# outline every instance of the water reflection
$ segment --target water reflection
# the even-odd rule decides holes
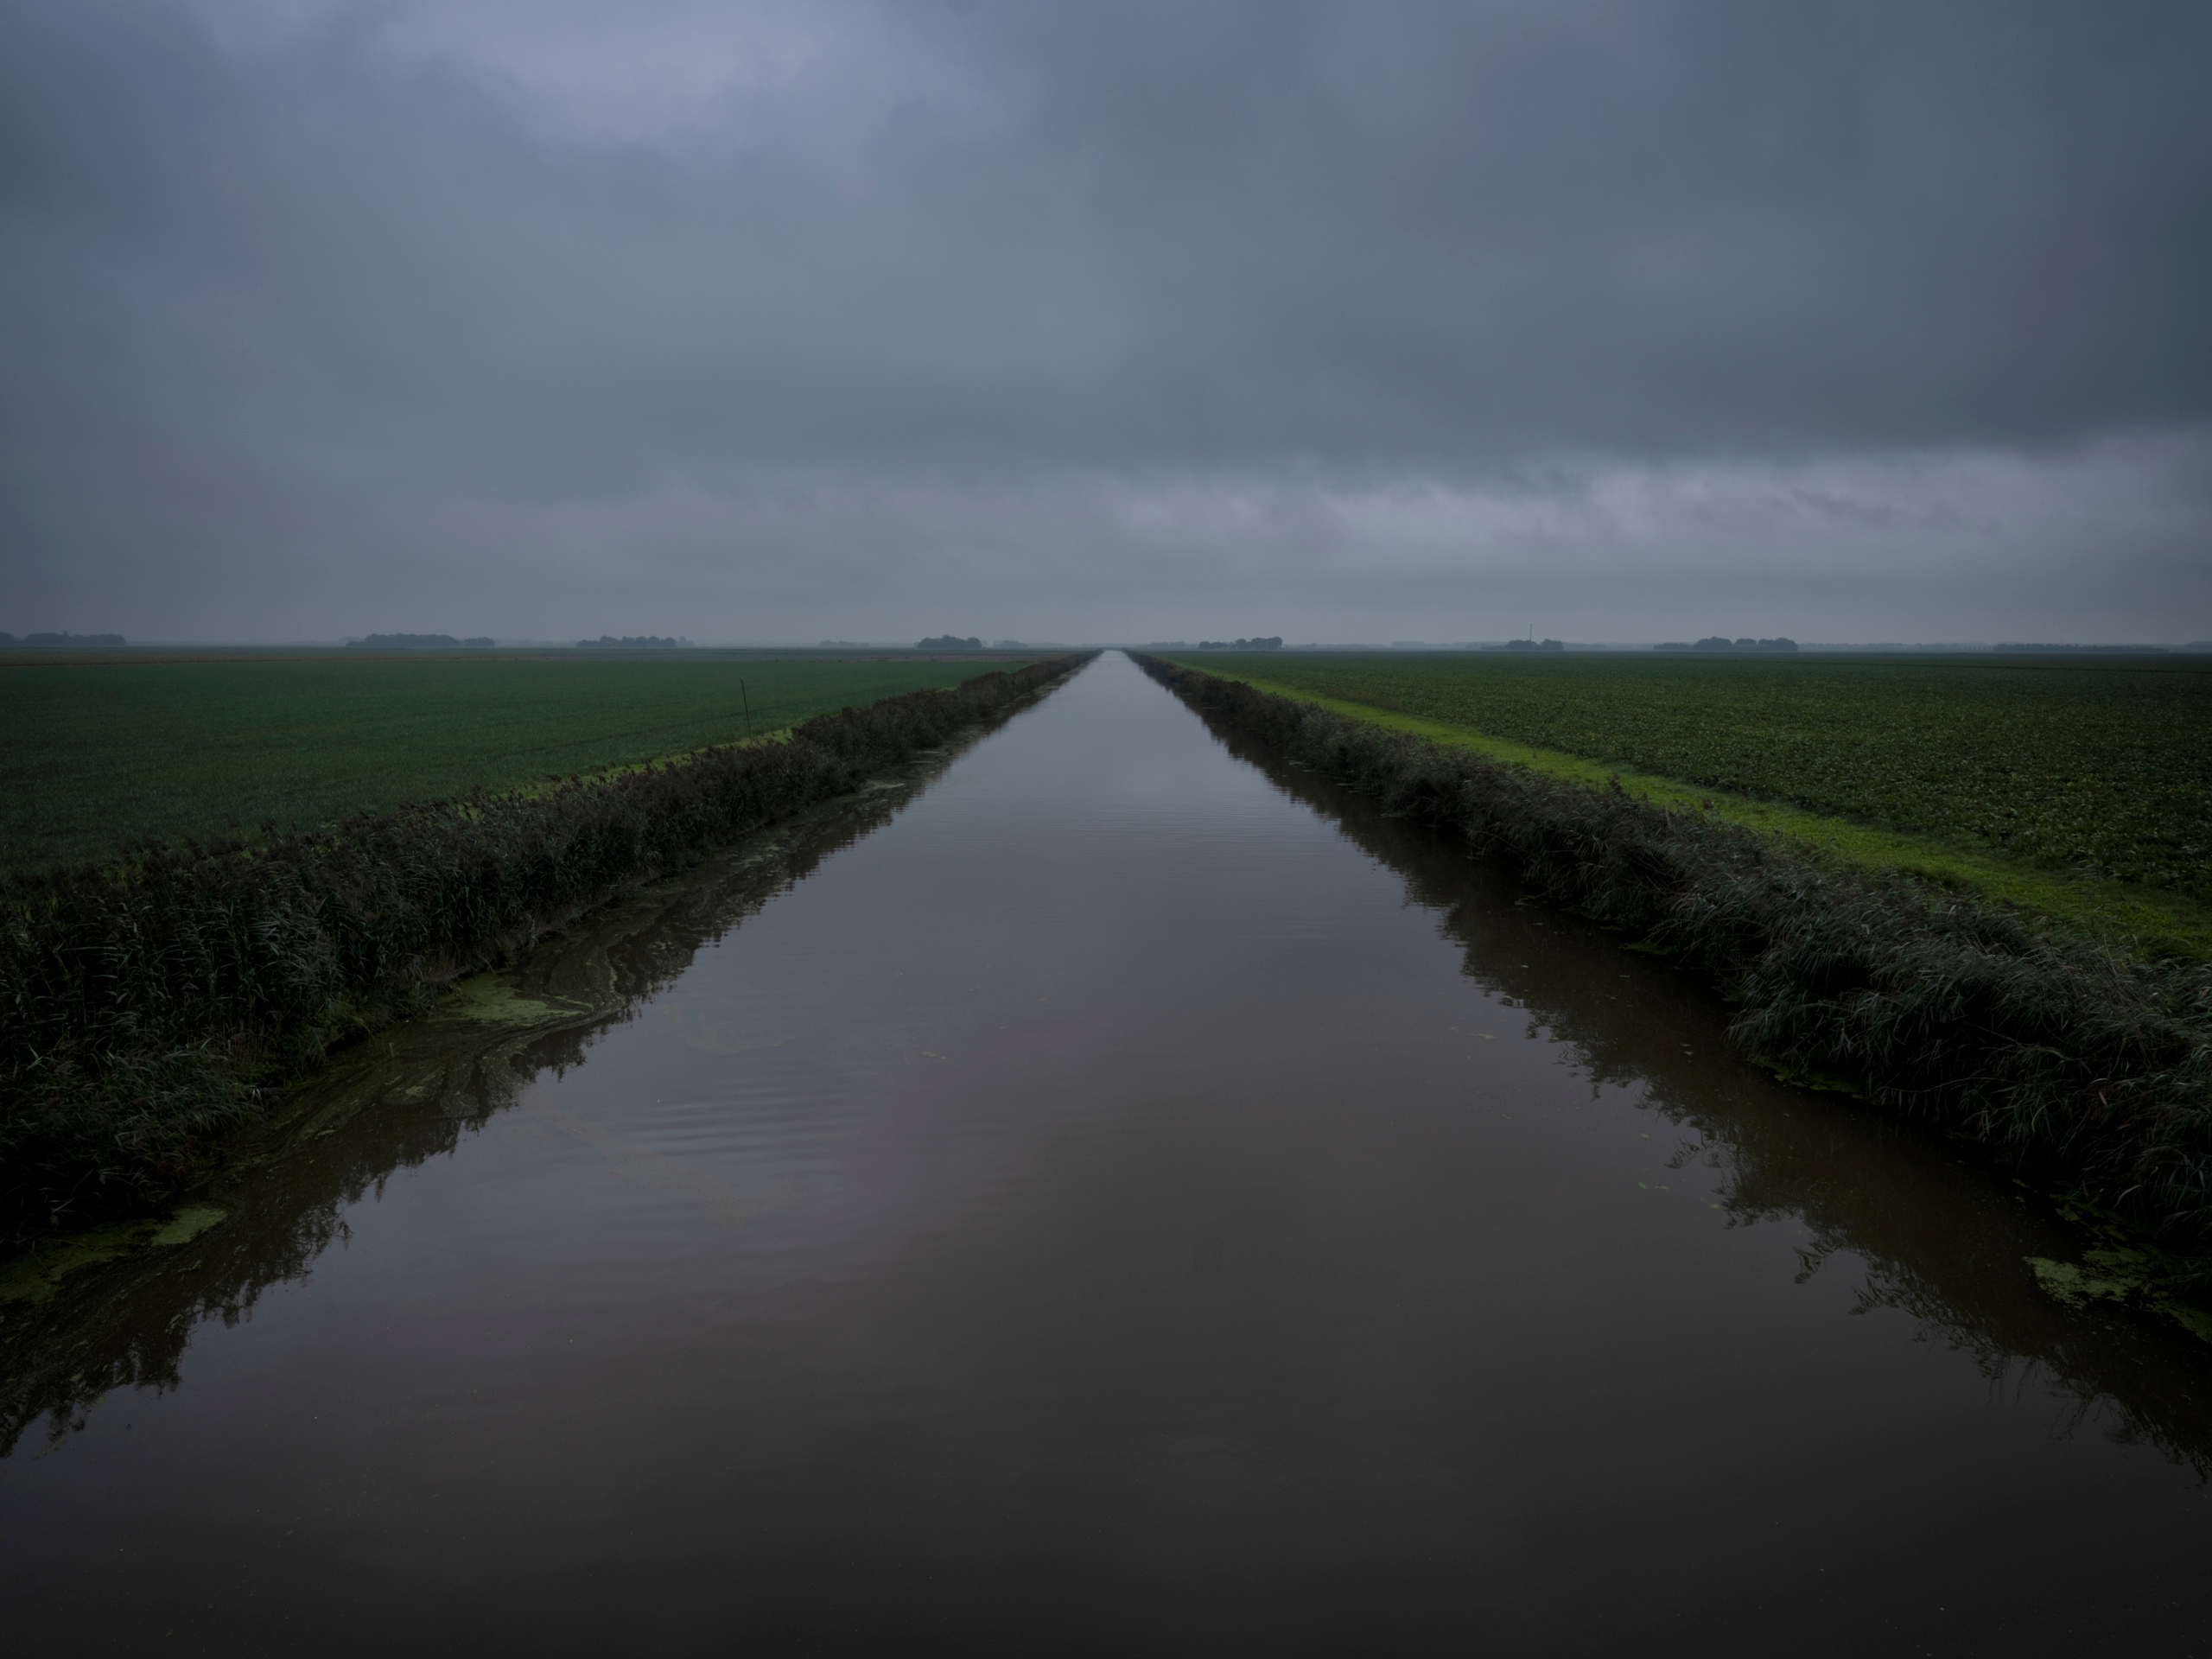
[[[1223,730],[1223,744],[1405,880],[1408,902],[1437,912],[1443,934],[1464,948],[1465,975],[1526,1014],[1528,1028],[1566,1047],[1592,1085],[1636,1085],[1643,1105],[1681,1134],[1675,1168],[1695,1165],[1719,1174],[1719,1203],[1734,1225],[1799,1219],[1812,1235],[1799,1251],[1801,1282],[1835,1255],[1865,1277],[1857,1294],[1863,1308],[1893,1307],[1919,1322],[1928,1336],[1972,1355],[1994,1386],[2046,1378],[2075,1397],[2077,1424],[2106,1402],[2120,1414],[2105,1430],[2125,1441],[2147,1443],[2205,1478],[2212,1468],[2212,1347],[2150,1314],[2063,1308],[2037,1287],[2024,1257],[2077,1258],[2089,1239],[2044,1190],[2019,1179],[1969,1144],[1839,1095],[1781,1087],[1748,1069],[1722,1039],[1728,1010],[1703,976],[1624,964],[1618,938],[1578,918],[1530,903],[1505,874],[1472,861],[1433,830],[1385,816],[1370,803]]]
[[[115,1389],[176,1388],[194,1329],[207,1320],[235,1326],[271,1287],[308,1279],[318,1256],[348,1240],[347,1211],[381,1194],[392,1175],[446,1155],[513,1107],[531,1080],[582,1065],[594,1042],[683,976],[698,955],[814,872],[825,859],[892,821],[958,755],[965,743],[922,758],[911,767],[627,898],[543,942],[514,969],[469,982],[435,1016],[404,1023],[343,1052],[325,1071],[293,1088],[280,1115],[242,1143],[225,1172],[182,1206],[219,1208],[223,1221],[179,1246],[155,1245],[161,1222],[107,1228],[12,1265],[11,1295],[0,1307],[0,1458],[10,1454],[41,1419],[48,1442],[84,1427],[86,1411]],[[543,1104],[509,1135],[593,1137],[595,1128]],[[630,1154],[632,1176],[696,1195],[699,1182],[671,1160]]]
[[[1243,764],[1163,690],[1105,658],[916,790],[890,790],[601,916],[423,1026],[391,1032],[315,1084],[211,1198],[231,1213],[200,1236],[72,1274],[10,1338],[11,1421],[86,1421],[59,1455],[0,1464],[0,1549],[60,1607],[98,1601],[103,1642],[150,1646],[179,1623],[207,1648],[309,1637],[327,1650],[380,1651],[433,1623],[451,1645],[875,1652],[933,1644],[1077,1652],[1577,1650],[1718,1637],[1857,1654],[1973,1605],[1977,1630],[2160,1631],[2155,1588],[2201,1576],[2199,1484],[2113,1434],[2204,1466],[2192,1339],[2044,1303],[2019,1258],[2065,1252],[2063,1228],[2009,1179],[1878,1114],[1781,1086],[1727,1052],[1709,992],[1518,894],[1433,838],[1299,773]]]
[[[1863,1304],[1903,1310],[1938,1339],[1972,1353],[1993,1383],[2043,1372],[2076,1396],[2084,1414],[2101,1398],[2120,1408],[2119,1433],[2212,1473],[2203,1344],[2137,1315],[2063,1309],[2036,1288],[2023,1256],[2078,1255],[2082,1238],[2039,1192],[1955,1143],[1842,1098],[1777,1088],[1745,1069],[1719,1038],[1727,1014],[1707,984],[1638,963],[1624,972],[1617,940],[1578,918],[1527,903],[1507,877],[1465,858],[1444,839],[1224,734],[1224,745],[1404,880],[1408,902],[1437,913],[1441,931],[1465,950],[1465,972],[1570,1056],[1591,1084],[1639,1088],[1642,1104],[1680,1133],[1676,1166],[1718,1172],[1721,1205],[1734,1224],[1802,1218],[1812,1234],[1799,1253],[1803,1277],[1840,1252],[1864,1270]],[[241,1150],[230,1172],[194,1200],[224,1209],[226,1223],[180,1248],[147,1249],[141,1229],[119,1259],[79,1268],[9,1306],[0,1333],[0,1456],[41,1417],[53,1435],[82,1426],[85,1410],[114,1389],[175,1387],[195,1325],[237,1323],[271,1285],[306,1279],[321,1254],[347,1238],[346,1210],[509,1110],[531,1079],[582,1064],[591,1044],[686,973],[696,956],[836,852],[889,822],[950,759],[938,754],[893,787],[887,782],[626,899],[542,945],[516,971],[480,980],[440,1017],[401,1026],[345,1054]],[[592,1141],[620,1164],[626,1179],[710,1204],[734,1202],[729,1192],[677,1160],[620,1141],[588,1120],[539,1102],[508,1134]],[[720,1027],[683,1033],[696,1048],[727,1056],[789,1039]],[[1218,1269],[1219,1239],[1192,1244],[1198,1272]]]

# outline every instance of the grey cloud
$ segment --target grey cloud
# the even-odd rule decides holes
[[[2212,15],[2168,4],[1309,3],[854,5],[771,11],[672,8],[666,116],[655,107],[651,5],[611,12],[643,33],[646,70],[595,82],[589,45],[537,41],[525,8],[321,7],[292,27],[219,28],[232,8],[23,2],[0,20],[1,524],[12,602],[65,607],[258,584],[295,615],[364,601],[364,566],[446,570],[481,615],[529,556],[501,536],[579,548],[563,575],[581,603],[697,582],[774,594],[783,616],[825,618],[855,584],[920,594],[1008,583],[1087,615],[1109,595],[1263,582],[1321,617],[1363,582],[1406,582],[1393,519],[1370,540],[1308,532],[1343,500],[1404,485],[1519,502],[1544,467],[1566,467],[1564,534],[1614,548],[1572,505],[1598,468],[1739,469],[1732,502],[1759,494],[1761,470],[1987,453],[2066,458],[2212,423],[2212,102],[2201,94]],[[1952,504],[1824,496],[1808,474],[1805,519],[1967,559]],[[1100,500],[1163,522],[1205,497],[1277,503],[1274,519],[1224,514],[1154,559]],[[679,73],[728,31],[734,55],[817,27],[760,73]],[[1462,564],[1518,556],[1541,587],[1544,561],[1469,507]],[[2163,524],[2126,554],[2202,600]],[[1697,515],[1679,501],[1660,541],[1691,557]],[[1780,552],[1775,580],[1818,579],[1812,552]],[[1019,525],[1027,553],[988,554],[995,525]],[[2162,501],[2188,466],[2139,475]]]

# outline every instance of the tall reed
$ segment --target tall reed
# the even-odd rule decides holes
[[[426,1005],[442,982],[499,961],[587,908],[817,802],[855,789],[864,779],[998,713],[1083,659],[1064,657],[809,720],[781,742],[712,747],[668,763],[555,782],[540,790],[431,802],[353,817],[326,830],[173,848],[148,843],[118,862],[16,877],[0,890],[0,1236],[22,1235],[120,1196],[151,1197],[188,1180],[222,1132],[267,1109],[270,1085],[375,1024]]]

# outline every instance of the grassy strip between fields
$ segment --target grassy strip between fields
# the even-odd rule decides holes
[[[1625,790],[1661,806],[1694,810],[1761,831],[1805,840],[1855,863],[1968,887],[1986,896],[2094,927],[2116,928],[2150,944],[2212,957],[2212,912],[2178,896],[2151,896],[2116,881],[2046,872],[1926,837],[1890,831],[1778,804],[1721,793],[1686,782],[1609,766],[1586,759],[1249,676],[1216,674],[1263,691],[1380,726],[1603,790],[1617,779]]]
[[[1786,1078],[1843,1087],[1984,1142],[2001,1156],[2078,1189],[2082,1198],[2158,1241],[2128,1256],[2141,1277],[2052,1287],[2055,1294],[2109,1298],[2166,1313],[2212,1337],[2202,1307],[2212,1289],[2212,960],[2151,952],[2061,915],[1990,902],[1970,887],[1918,879],[1892,863],[1839,857],[1816,841],[1648,798],[1584,772],[1531,766],[1524,747],[1488,753],[1447,728],[1443,742],[1405,722],[1140,654],[1139,664],[1224,733],[1255,742],[1457,839],[1472,856],[1501,861],[1543,898],[1714,976],[1738,1006],[1730,1037]]]
[[[859,789],[867,778],[1003,713],[1084,659],[1064,657],[815,716],[773,740],[715,746],[673,759],[357,815],[316,831],[137,852],[125,860],[12,878],[0,890],[0,1237],[34,1236],[126,1200],[149,1201],[187,1185],[221,1136],[265,1112],[270,1086],[318,1063],[332,1046],[432,1004],[442,985],[499,962],[582,912],[817,803]]]

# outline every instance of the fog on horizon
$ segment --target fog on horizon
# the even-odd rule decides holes
[[[1016,639],[1673,639],[2192,641],[2212,638],[2212,12],[2163,3],[1828,3],[1782,10],[1733,0],[1082,5],[1002,0],[20,0],[0,16],[0,628],[244,642],[425,631],[537,639],[678,633],[702,641]]]

